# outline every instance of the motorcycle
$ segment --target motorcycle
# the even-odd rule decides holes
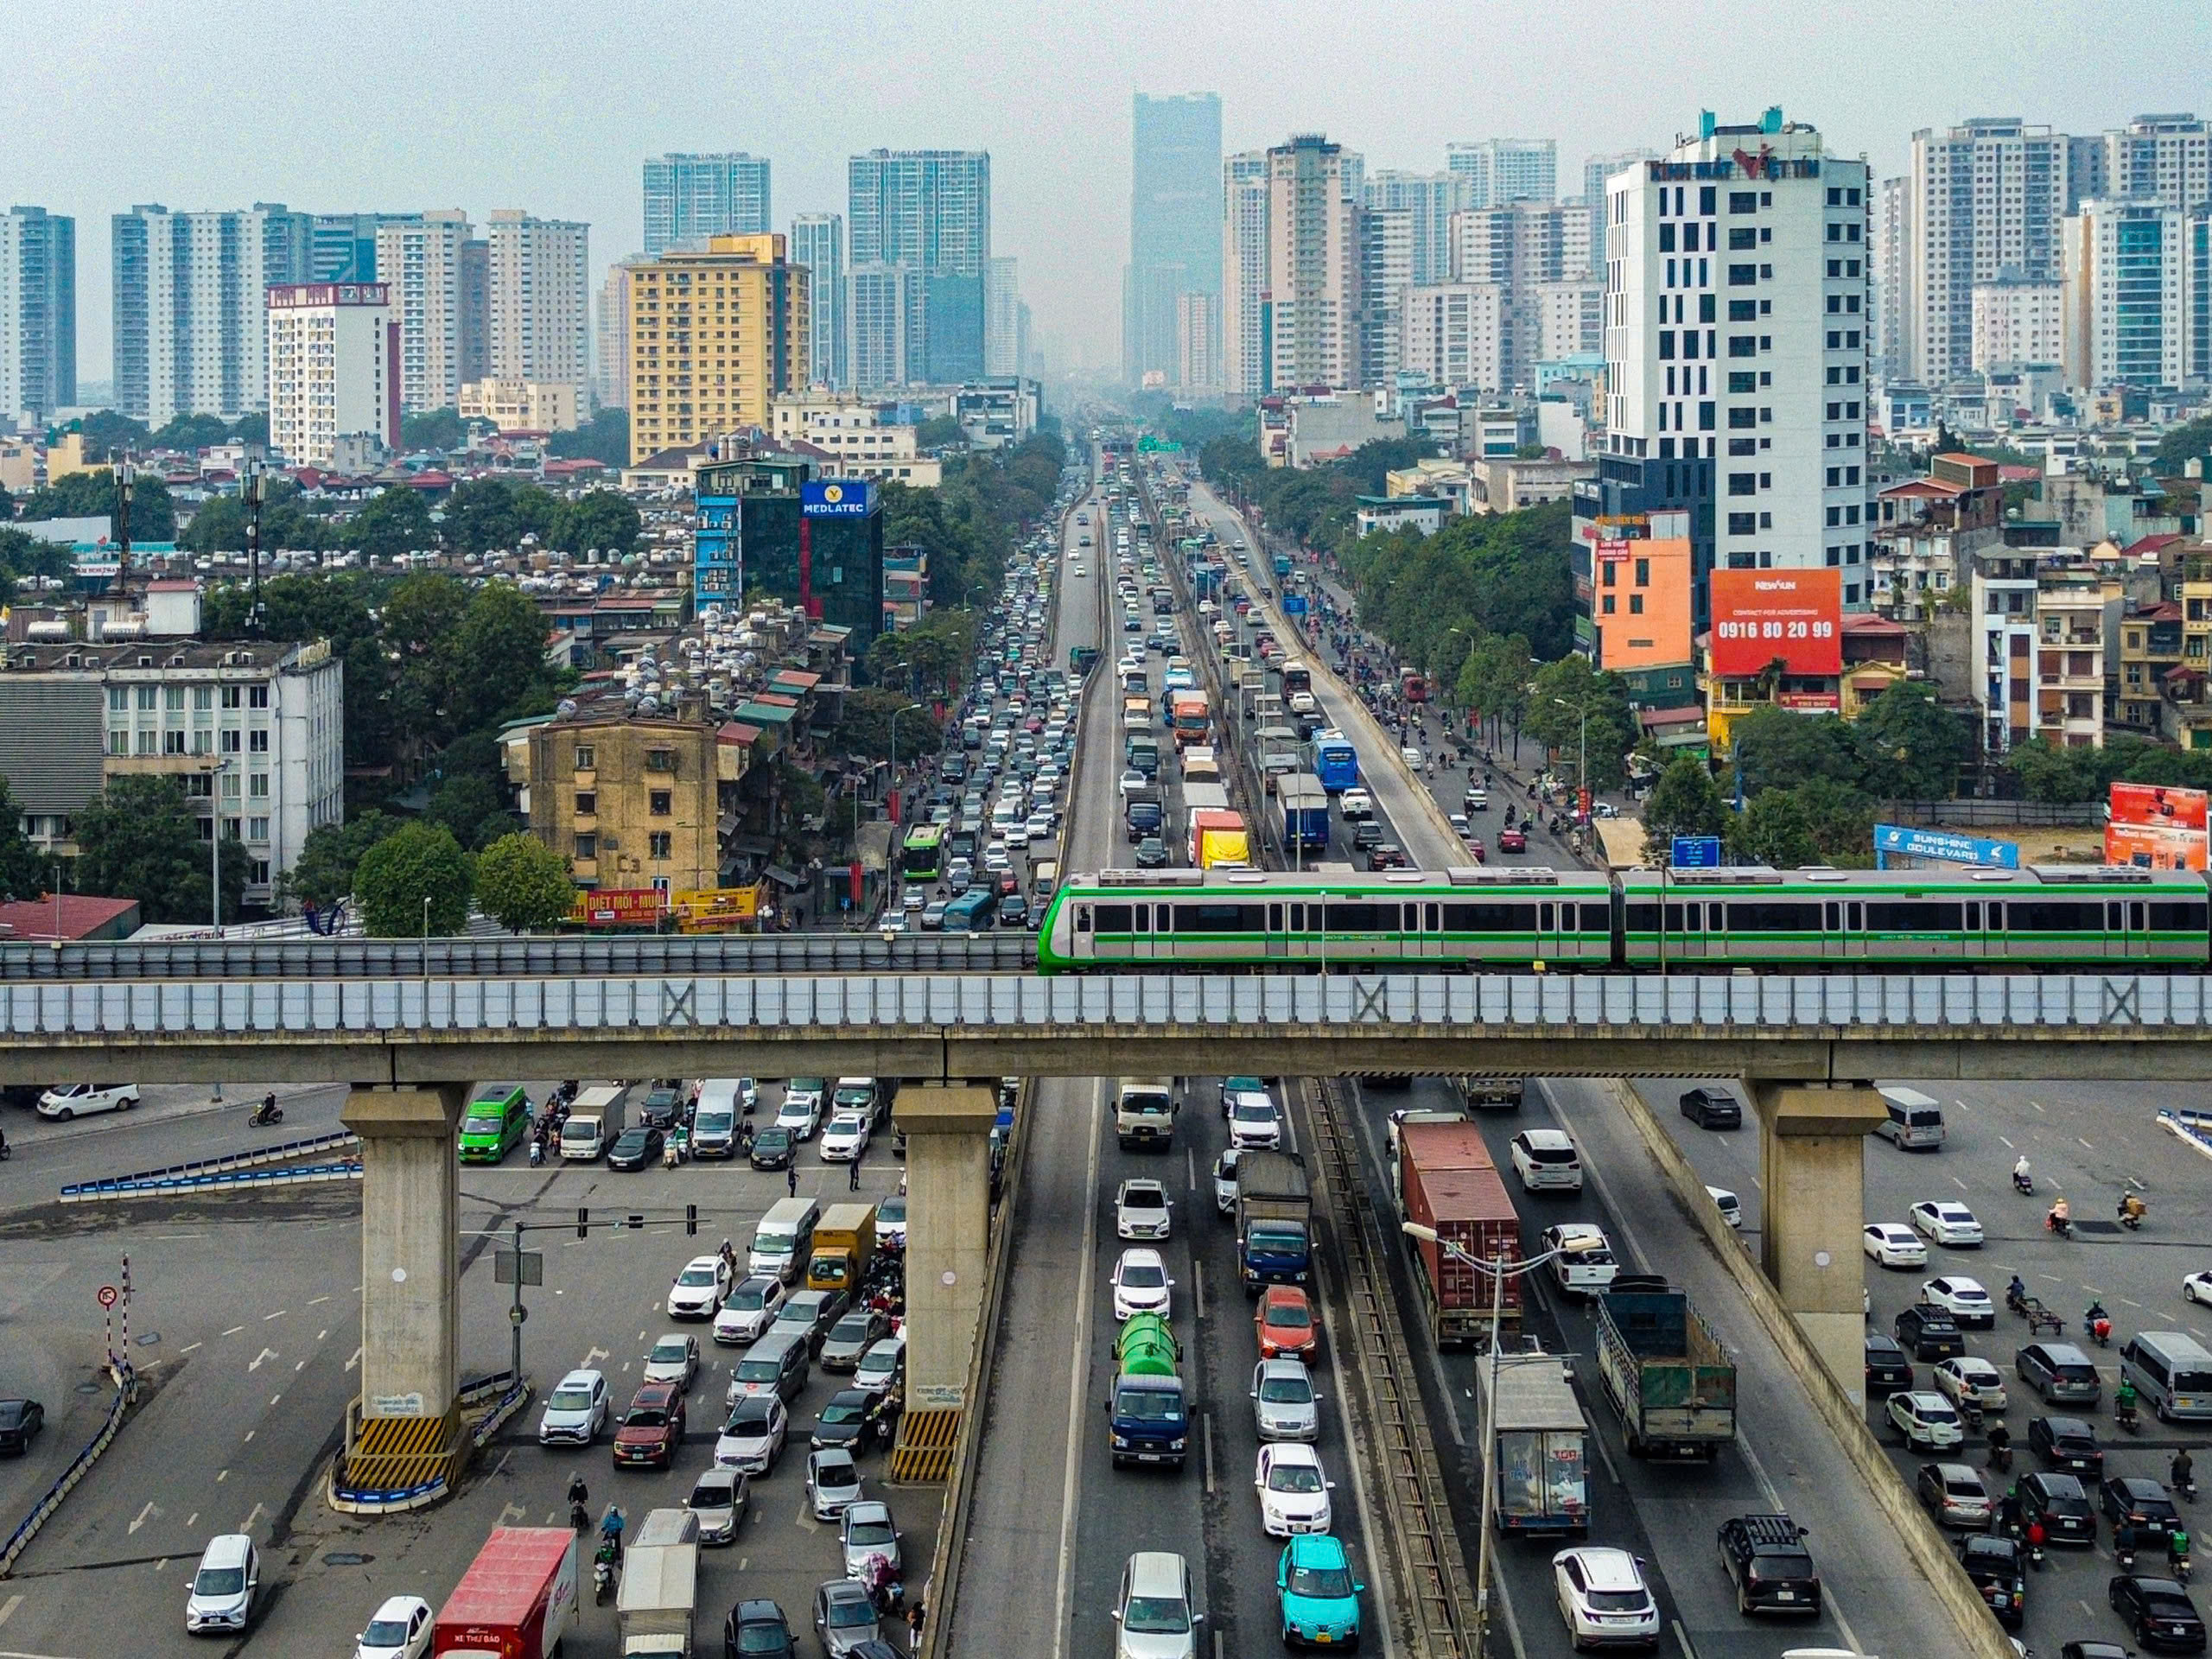
[[[2035,1184],[2031,1174],[2025,1174],[2016,1171],[2012,1177],[2015,1191],[2024,1196],[2034,1196]]]
[[[272,1096],[263,1101],[249,1117],[250,1127],[259,1127],[282,1124],[284,1116],[283,1109],[276,1104]]]
[[[2038,1527],[2031,1528],[2028,1541],[2028,1559],[2031,1568],[2040,1572],[2047,1564],[2042,1529]]]
[[[2046,1229],[2062,1238],[2070,1240],[2072,1230],[2070,1217],[2060,1214],[2054,1211],[2046,1216]]]
[[[1982,1429],[1986,1414],[1982,1407],[1969,1400],[1961,1399],[1958,1403],[1957,1409],[1961,1423],[1967,1432],[1978,1433]]]
[[[532,1138],[530,1147],[529,1160],[531,1167],[538,1167],[543,1166],[545,1154],[543,1142],[541,1139]]]
[[[2122,1225],[2131,1231],[2139,1230],[2147,1213],[2147,1208],[2139,1198],[2131,1196],[2121,1200],[2115,1213]]]
[[[1993,1444],[1989,1448],[1987,1465],[2000,1472],[2009,1472],[2013,1459],[2011,1446]]]
[[[2100,1347],[2108,1347],[2112,1325],[2109,1316],[2100,1308],[2085,1314],[2084,1323],[2089,1333]]]
[[[2136,1407],[2132,1404],[2115,1407],[2115,1421],[2118,1427],[2130,1434],[2136,1434],[2140,1433],[2139,1415]]]

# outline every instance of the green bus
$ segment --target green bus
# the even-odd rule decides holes
[[[943,874],[944,829],[939,824],[925,824],[917,826],[909,831],[904,842],[900,866],[902,874],[909,880],[935,881]]]
[[[529,1103],[522,1084],[512,1081],[478,1084],[465,1111],[459,1139],[459,1157],[461,1161],[498,1163],[526,1137],[530,1128]]]

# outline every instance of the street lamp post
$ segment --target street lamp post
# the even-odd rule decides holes
[[[250,563],[250,606],[248,623],[249,638],[262,639],[264,626],[260,567],[261,513],[266,493],[267,478],[259,457],[248,456],[244,462],[240,480],[241,502],[245,512],[247,544]]]
[[[1480,1455],[1484,1473],[1479,1524],[1476,1653],[1486,1653],[1490,1600],[1491,1554],[1497,1478],[1495,1465],[1495,1422],[1497,1365],[1502,1328],[1503,1290],[1508,1278],[1518,1278],[1562,1255],[1584,1254],[1602,1247],[1602,1239],[1594,1236],[1580,1236],[1549,1252],[1509,1266],[1501,1255],[1484,1262],[1443,1238],[1433,1227],[1406,1221],[1401,1229],[1407,1236],[1435,1245],[1460,1263],[1491,1276],[1493,1285],[1492,1322],[1488,1376],[1484,1391]]]
[[[1554,705],[1574,709],[1578,713],[1580,722],[1578,784],[1578,793],[1588,792],[1586,736],[1587,731],[1587,702],[1570,703],[1565,698],[1554,697]]]
[[[887,805],[891,807],[891,821],[895,828],[899,820],[896,797],[899,779],[897,758],[897,721],[904,713],[920,709],[925,706],[918,702],[910,702],[892,713],[889,719],[890,776]]]

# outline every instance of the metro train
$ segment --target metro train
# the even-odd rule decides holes
[[[1853,871],[1823,868],[1606,873],[1505,867],[1420,871],[1273,873],[1243,868],[1118,870],[1070,876],[1054,895],[1038,933],[1041,973],[1182,967],[1305,973],[1338,966],[1454,970],[1699,968],[2076,969],[2114,965],[2204,971],[2212,961],[2212,887],[2204,874],[2107,867],[2034,866],[2018,869]]]

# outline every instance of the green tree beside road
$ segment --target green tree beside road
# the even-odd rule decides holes
[[[74,817],[79,853],[71,875],[76,892],[137,899],[148,923],[208,924],[211,917],[211,848],[200,836],[194,816],[178,782],[168,777],[141,775],[116,778]],[[238,920],[247,855],[244,846],[227,835],[221,861],[223,922]]]
[[[476,859],[476,896],[482,912],[512,932],[543,931],[555,927],[569,915],[576,892],[565,860],[537,839],[524,833],[510,833],[491,842]]]
[[[22,812],[12,798],[7,779],[0,776],[0,901],[25,901],[42,896],[54,878],[48,860],[31,843],[22,830]]]
[[[446,827],[418,822],[406,825],[368,848],[355,869],[353,887],[365,933],[379,938],[457,935],[466,927],[474,889],[475,861]]]

